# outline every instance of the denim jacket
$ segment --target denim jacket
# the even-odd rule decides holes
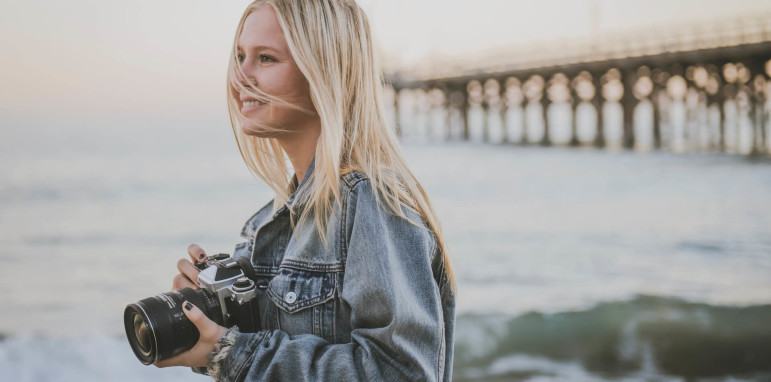
[[[341,203],[334,205],[326,230],[327,247],[322,243],[312,219],[291,229],[290,214],[297,216],[302,206],[293,202],[315,167],[312,161],[305,177],[287,202],[273,214],[273,200],[248,220],[241,233],[247,241],[236,246],[234,257],[249,256],[258,276],[258,299],[262,330],[256,333],[242,333],[232,326],[218,342],[206,372],[218,381],[451,381],[455,300],[447,281],[443,259],[434,236],[427,228],[416,226],[378,206],[375,199],[376,190],[362,173],[354,171],[343,175],[340,183]],[[417,213],[404,209],[412,221],[422,222]]]

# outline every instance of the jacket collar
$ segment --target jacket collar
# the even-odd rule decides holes
[[[304,193],[308,191],[306,186],[315,168],[315,157],[314,157],[306,170],[303,178],[299,185],[297,185],[297,177],[295,172],[290,183],[289,189],[293,191],[287,202],[274,213],[273,218],[277,217],[281,213],[286,210],[288,210],[294,215],[298,215],[307,201],[307,199],[301,198],[295,202],[301,192]]]

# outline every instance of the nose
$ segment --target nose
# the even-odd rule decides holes
[[[246,60],[239,64],[235,64],[238,66],[235,71],[236,73],[236,78],[238,82],[245,86],[248,86],[250,82],[256,85],[257,81],[255,77],[247,72],[248,68],[246,64]]]
[[[244,85],[248,84],[248,81],[246,80],[245,73],[243,65],[239,65],[237,69],[236,67],[235,73],[236,71],[236,77],[238,82]]]

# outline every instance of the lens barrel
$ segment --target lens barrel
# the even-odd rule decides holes
[[[178,291],[164,293],[141,300],[136,303],[128,305],[124,312],[124,324],[128,340],[132,349],[137,357],[143,364],[148,365],[171,357],[191,348],[199,340],[199,333],[196,327],[185,315],[182,311],[182,304],[186,300],[192,303],[202,310],[207,317],[222,325],[222,315],[218,299],[209,290],[185,288]]]

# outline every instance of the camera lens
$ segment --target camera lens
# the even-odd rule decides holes
[[[141,317],[141,316],[132,311],[131,314],[134,326],[134,335],[136,338],[140,349],[143,354],[149,354],[151,350],[151,335],[147,327],[146,323]]]
[[[169,358],[190,348],[198,341],[199,333],[195,326],[190,322],[182,311],[182,303],[186,300],[191,302],[204,312],[206,316],[221,325],[221,312],[218,299],[205,289],[195,290],[188,288],[177,291],[164,293],[141,300],[134,304],[129,304],[124,311],[124,322],[127,338],[137,358],[144,364],[148,365]]]

